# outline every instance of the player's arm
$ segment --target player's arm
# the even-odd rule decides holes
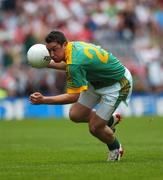
[[[77,101],[79,97],[79,93],[69,94],[67,94],[67,93],[55,96],[45,96],[38,92],[36,92],[30,95],[30,100],[32,104],[69,104],[73,103]]]
[[[62,62],[60,63],[56,63],[52,60],[51,60],[47,67],[50,68],[60,70],[66,70],[66,63]]]

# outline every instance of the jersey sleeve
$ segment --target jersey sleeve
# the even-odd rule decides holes
[[[88,89],[88,83],[86,79],[86,72],[82,67],[82,66],[70,64],[71,65],[67,65],[66,71],[67,79],[67,93],[71,94],[72,93],[79,93]]]

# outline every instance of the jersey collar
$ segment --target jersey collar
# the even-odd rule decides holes
[[[66,64],[72,64],[72,47],[73,43],[72,42],[68,42],[66,46],[65,54],[66,60]]]

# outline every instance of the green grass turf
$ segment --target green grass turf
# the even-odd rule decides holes
[[[110,162],[106,162],[107,151],[107,147],[89,134],[87,124],[77,124],[73,123],[68,120],[35,120],[13,121],[0,121],[0,180],[38,180],[53,180],[51,179],[60,180],[122,180],[163,180],[163,117],[141,117],[139,118],[125,118],[123,122],[117,127],[117,135],[125,148],[125,154],[121,161],[116,163]]]

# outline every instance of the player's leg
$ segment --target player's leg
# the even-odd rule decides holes
[[[100,96],[95,93],[94,94],[94,89],[90,84],[88,91],[83,92],[80,94],[79,101],[77,103],[73,104],[70,110],[69,115],[70,119],[74,122],[78,123],[83,122],[88,122],[90,114],[93,113],[95,113],[96,110],[94,108],[92,112],[92,109],[95,105],[99,103],[100,99]],[[111,117],[108,121],[108,126],[113,130],[115,129],[115,125],[119,123],[121,119],[121,116],[119,114],[115,114],[111,116]]]
[[[74,122],[88,122],[90,118],[89,118],[92,113],[96,113],[92,110],[95,105],[99,103],[100,99],[100,96],[95,93],[94,92],[94,88],[90,85],[89,84],[89,89],[86,91],[80,93],[80,96],[77,103],[74,103],[71,108],[69,114],[70,119]]]
[[[108,121],[107,124],[113,131],[114,133],[116,130],[115,126],[119,124],[122,120],[122,115],[119,113],[114,113]]]
[[[89,122],[89,127],[91,134],[98,138],[99,139],[103,142],[107,144],[111,144],[110,147],[113,148],[112,146],[115,146],[114,144],[115,138],[112,129],[107,126],[107,121],[98,116],[95,111],[93,111],[89,108],[84,105],[83,105],[79,103],[75,103],[71,109],[70,112],[70,119],[76,122]],[[116,144],[116,147],[114,148],[118,148],[119,146],[119,144]],[[113,111],[114,109],[114,108],[110,110]]]
[[[114,137],[112,129],[107,126],[107,120],[109,119],[112,117],[112,113],[113,113],[115,109],[113,106],[112,108],[106,104],[105,107],[101,106],[99,107],[102,107],[98,109],[98,114],[100,109],[100,113],[103,114],[103,110],[104,110],[104,114],[107,118],[108,119],[106,120],[98,116],[94,110],[91,109],[101,100],[101,95],[99,95],[96,93],[95,92],[91,86],[90,85],[90,89],[87,91],[81,93],[79,98],[78,103],[76,103],[71,107],[70,112],[70,119],[75,122],[89,122],[89,128],[92,135],[93,135],[108,145],[108,146],[111,151],[117,149],[115,150],[119,149],[120,145],[117,139]],[[107,113],[107,117],[106,115]]]
[[[93,114],[91,114],[89,124],[89,129],[92,135],[96,137],[102,141],[103,142],[107,144],[112,144],[114,140],[114,135],[112,130],[107,125],[107,121],[106,121],[100,117],[95,113]]]
[[[110,127],[106,126],[105,131],[107,130],[108,131],[112,131],[112,141],[104,142],[106,143],[109,150],[109,155],[107,160],[111,161],[115,161],[120,160],[120,158],[123,154],[123,150],[121,146],[121,145],[118,140],[115,136],[115,134],[113,134],[113,130]],[[103,100],[100,104],[98,109],[97,110],[96,115],[104,121],[107,126],[108,124],[108,119],[109,119],[113,118],[113,114],[115,110],[115,107],[111,105],[110,105]],[[92,124],[96,124],[93,119],[92,122]],[[101,139],[99,137],[97,138]],[[101,135],[99,134],[100,137]]]
[[[107,126],[107,122],[99,117],[100,116],[95,115],[91,117],[89,125],[90,132],[96,137],[107,145],[110,151],[109,156],[110,157],[106,160],[112,161],[116,161],[120,160],[120,158],[123,154],[123,150],[121,146],[121,145],[118,140],[114,135],[113,131]]]
[[[74,103],[71,108],[69,114],[69,118],[74,122],[79,123],[83,122],[87,122],[89,121],[89,117],[92,112],[92,109],[88,108],[89,107],[84,106],[78,102],[76,103]]]
[[[109,87],[102,88],[96,91],[96,93],[98,93],[102,96],[101,103],[96,113],[99,117],[107,121],[107,120],[112,118],[112,114],[113,114],[115,110],[119,105],[122,101],[126,103],[127,104],[131,94],[132,90],[132,79],[131,75],[127,69],[126,69],[124,78],[122,78],[120,82],[113,85]],[[123,153],[122,147],[121,146],[119,142],[115,139],[115,142],[111,144],[107,144],[110,151],[108,160],[114,161],[119,159]]]
[[[96,111],[94,108],[92,111],[92,109],[85,106],[83,108],[83,105],[77,102],[78,103],[73,104],[70,110],[69,115],[70,119],[74,122],[78,123],[85,122],[87,123],[89,119],[89,117],[91,113],[95,113]],[[122,120],[122,116],[118,113],[115,113],[115,115],[114,113],[108,121],[107,124],[115,133],[115,126]]]

